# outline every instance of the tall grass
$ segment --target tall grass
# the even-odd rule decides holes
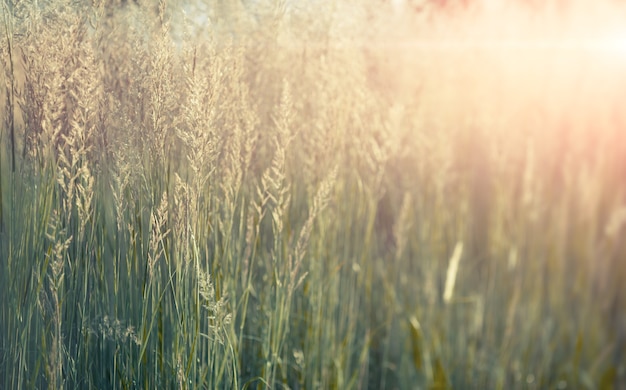
[[[36,3],[4,0],[3,5],[1,57],[5,90],[0,158],[0,388],[547,388],[619,388],[626,380],[626,327],[624,245],[626,148],[618,89],[623,83],[611,66],[580,65],[581,83],[560,70],[546,77],[544,71],[579,54],[533,56],[521,66],[490,50],[409,50],[397,37],[410,35],[434,41],[450,39],[441,22],[453,20],[468,32],[472,25],[455,10],[433,11],[416,26],[386,6],[374,9],[359,1],[294,4],[287,2],[160,3],[56,0]]]

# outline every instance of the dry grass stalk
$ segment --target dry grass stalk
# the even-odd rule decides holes
[[[463,250],[463,243],[459,241],[456,245],[453,252],[449,262],[447,271],[446,275],[444,291],[443,295],[443,299],[445,303],[451,303],[453,297],[459,265],[462,256]]]

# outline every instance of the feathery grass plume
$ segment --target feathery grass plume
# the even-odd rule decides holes
[[[211,340],[223,344],[224,340],[223,336],[225,331],[224,327],[230,323],[233,315],[227,311],[227,304],[226,297],[222,296],[220,299],[216,299],[215,289],[209,274],[198,268],[198,291],[201,298],[203,306],[208,312],[209,326],[210,334],[205,335]]]
[[[72,121],[87,121],[91,119],[74,116],[75,111],[79,109],[78,100],[85,97],[87,101],[81,103],[93,116],[97,109],[90,101],[98,96],[88,89],[97,87],[97,81],[94,77],[93,57],[89,54],[84,16],[82,7],[72,7],[62,1],[56,6],[45,5],[41,7],[31,6],[27,11],[36,23],[33,31],[29,30],[24,38],[23,59],[25,66],[25,98],[21,103],[29,133],[24,146],[26,151],[40,155],[39,162],[43,163],[42,147],[52,149],[46,153],[57,152],[63,141],[63,137],[68,136],[72,125]],[[64,32],[58,35],[58,31]]]
[[[130,145],[132,149],[131,156],[139,161],[134,166],[141,167],[143,152],[151,146],[146,137],[147,98],[151,92],[147,89],[148,60],[151,56],[148,46],[153,22],[148,17],[150,7],[139,7],[131,6],[121,7],[105,5],[105,16],[99,19],[94,44],[97,51],[97,58],[100,64],[100,72],[105,94],[102,100],[102,109],[100,113],[102,118],[103,134],[106,138],[106,151],[109,156],[117,153],[122,146],[127,150]]]
[[[241,287],[243,290],[241,297],[241,305],[236,319],[239,324],[239,328],[237,339],[239,341],[238,348],[238,354],[242,367],[247,359],[247,352],[248,345],[245,341],[245,332],[250,332],[254,325],[255,318],[254,313],[254,307],[258,296],[255,287],[260,278],[257,273],[260,269],[255,261],[260,250],[260,243],[262,239],[261,232],[262,221],[267,210],[266,204],[269,200],[269,196],[266,196],[260,184],[255,185],[255,196],[251,196],[247,210],[245,238],[245,248],[243,254],[243,263],[241,267]],[[244,368],[244,372],[250,372],[249,368]]]
[[[229,334],[232,321],[232,314],[229,310],[226,297],[223,293],[218,300],[214,286],[209,274],[200,267],[199,262],[196,262],[196,271],[198,287],[198,293],[202,306],[208,313],[208,319],[206,331],[199,334],[204,337],[206,341],[209,372],[208,385],[212,384],[216,381],[223,380],[224,374],[228,375],[227,369],[232,365],[232,369],[236,376],[237,366],[236,357],[234,354],[234,349]],[[237,378],[233,377],[231,380],[233,384],[237,384]]]
[[[165,351],[165,325],[162,317],[157,314],[166,308],[167,304],[164,300],[165,293],[171,284],[171,277],[167,275],[167,267],[170,261],[168,248],[170,239],[170,232],[168,220],[169,211],[167,193],[163,192],[159,203],[154,205],[150,215],[148,246],[147,256],[142,260],[146,261],[144,268],[141,294],[139,306],[141,310],[140,348],[138,361],[134,362],[142,376],[149,375],[150,371],[143,371],[140,362],[149,360],[157,364],[162,364],[162,357],[152,354],[156,350]],[[143,240],[145,236],[140,232],[133,237],[131,232],[131,245],[133,245],[132,240]],[[160,383],[166,380],[157,376],[152,383]],[[156,327],[154,322],[158,319]]]
[[[25,141],[24,155],[28,154],[36,159],[41,170],[49,169],[52,162],[56,161],[55,155],[57,151],[56,147],[59,142],[63,129],[62,120],[64,116],[65,105],[62,90],[62,80],[58,60],[54,58],[47,58],[51,65],[44,71],[37,69],[37,65],[32,65],[33,70],[28,69],[25,90],[25,94],[36,103],[28,105],[22,108],[29,131]],[[48,87],[44,90],[38,90],[45,79]],[[24,58],[26,63],[40,64],[34,60]],[[36,55],[33,50],[32,56]],[[44,51],[45,55],[49,55]]]
[[[118,343],[125,343],[129,342],[138,346],[140,346],[140,340],[135,332],[135,328],[131,325],[126,325],[120,320],[116,318],[112,318],[106,315],[101,320],[93,322],[87,331],[105,340],[110,340]]]
[[[243,255],[243,264],[241,270],[242,281],[245,281],[242,283],[247,289],[249,284],[249,275],[250,277],[252,259],[256,250],[256,238],[258,237],[260,226],[257,222],[263,218],[262,212],[260,206],[257,210],[255,207],[255,203],[252,199],[250,202],[252,205],[248,207],[248,213],[246,218],[245,233],[245,247]],[[258,221],[254,220],[258,217]]]
[[[92,53],[86,48],[79,55],[83,60],[75,69],[71,70],[66,87],[73,100],[71,118],[69,122],[70,128],[67,135],[63,135],[63,141],[58,146],[58,165],[64,179],[59,178],[59,184],[66,194],[68,202],[72,202],[75,196],[75,204],[80,225],[80,231],[84,232],[85,225],[91,220],[94,179],[90,169],[90,161],[95,161],[91,154],[94,144],[94,136],[97,118],[96,113],[99,106],[98,99],[100,95],[99,90],[99,82],[95,76],[96,72],[96,66]],[[71,215],[71,205],[66,206],[66,216]]]
[[[133,199],[127,199],[127,192],[132,183],[131,184],[132,178],[132,166],[129,162],[125,161],[123,155],[117,154],[114,158],[114,166],[112,176],[112,181],[110,185],[111,189],[111,194],[114,200],[115,211],[117,230],[118,233],[123,231],[126,227],[125,222],[126,211]]]
[[[176,172],[175,177],[174,197],[173,230],[176,237],[176,242],[179,242],[183,249],[182,257],[187,260],[191,259],[191,255],[189,245],[193,233],[192,226],[192,221],[197,215],[196,206],[197,198],[188,184],[183,181]]]
[[[285,147],[280,136],[276,136],[274,143],[276,147],[275,153],[271,165],[263,174],[261,179],[262,197],[261,203],[265,205],[268,214],[270,214],[275,237],[278,237],[283,230],[283,219],[289,205],[290,197],[289,190],[290,186],[287,180],[285,172]]]
[[[64,373],[66,361],[64,339],[62,323],[64,310],[62,306],[65,298],[64,284],[65,268],[65,258],[67,255],[67,251],[73,238],[72,236],[67,236],[66,230],[61,228],[58,214],[55,209],[50,219],[50,222],[46,236],[50,242],[46,261],[49,265],[48,277],[47,277],[49,289],[47,296],[48,304],[51,309],[49,320],[50,326],[52,330],[50,350],[47,359],[46,372],[49,386],[56,388],[65,388]]]
[[[170,23],[166,20],[165,1],[159,1],[159,11],[160,31],[154,34],[150,52],[154,54],[149,61],[147,81],[146,87],[149,92],[148,100],[149,136],[151,143],[151,152],[157,157],[157,161],[165,161],[167,154],[168,129],[175,128],[171,122],[177,117],[172,114],[176,105],[176,95],[173,82],[174,62],[172,43],[169,35]]]
[[[283,142],[287,145],[292,141],[292,129],[294,117],[293,97],[291,91],[291,85],[287,79],[283,79],[278,110],[274,118],[274,122],[278,133],[278,140]]]
[[[184,65],[186,74],[187,100],[182,110],[184,121],[177,129],[177,134],[186,147],[188,164],[194,176],[193,181],[195,189],[199,194],[214,171],[217,154],[218,135],[216,129],[217,104],[219,103],[216,95],[213,91],[220,86],[214,84],[202,72],[202,58],[198,58],[197,52],[203,48],[194,47],[188,49],[188,58]],[[209,54],[217,55],[213,50]],[[216,69],[211,75],[220,71]]]
[[[169,213],[167,194],[163,192],[158,208],[151,214],[151,227],[150,246],[148,254],[148,279],[152,281],[154,274],[155,268],[159,260],[166,255],[166,245],[165,241],[170,232],[168,224],[168,211]]]
[[[43,166],[44,158],[39,139],[43,132],[44,126],[44,106],[48,92],[57,93],[57,79],[52,83],[51,77],[57,70],[58,66],[56,62],[44,48],[48,47],[46,40],[50,39],[43,26],[41,10],[33,5],[27,6],[22,3],[19,8],[32,24],[26,30],[26,35],[22,38],[21,57],[24,73],[24,81],[22,95],[24,101],[18,101],[24,121],[23,157],[32,156],[37,160],[39,166]],[[50,137],[47,144],[52,145],[54,137]],[[47,88],[42,88],[43,82],[47,82]],[[38,52],[41,56],[34,56]]]
[[[290,228],[286,229],[284,224],[288,215],[291,198],[290,190],[291,186],[286,176],[286,151],[291,142],[289,123],[289,115],[291,115],[290,95],[288,83],[284,82],[283,94],[274,125],[273,141],[275,149],[271,164],[263,174],[261,181],[260,202],[267,211],[261,211],[271,216],[273,238],[270,249],[270,261],[266,265],[266,269],[272,279],[270,292],[265,297],[270,308],[269,323],[263,337],[262,348],[262,353],[267,361],[266,365],[262,366],[262,379],[269,384],[274,384],[278,376],[287,335],[289,331],[289,315],[291,303],[291,293],[289,287],[292,283],[289,279],[291,273],[289,255],[289,245],[286,241],[290,233]]]
[[[231,42],[222,52],[224,65],[223,70],[225,72],[220,81],[227,94],[220,97],[221,119],[230,130],[221,132],[223,136],[220,154],[220,168],[222,179],[233,182],[235,190],[239,186],[243,174],[242,169],[243,147],[247,136],[252,134],[255,122],[248,89],[244,82],[244,53],[242,47]]]
[[[317,217],[326,207],[331,199],[331,195],[337,180],[338,172],[338,168],[336,165],[328,174],[324,180],[320,183],[318,191],[314,198],[309,210],[309,215],[300,232],[293,252],[289,257],[289,264],[290,274],[288,290],[291,294],[301,284],[306,274],[298,276],[306,251],[307,245],[313,229],[313,225]]]

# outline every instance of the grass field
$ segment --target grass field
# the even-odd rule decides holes
[[[425,7],[410,14],[366,1],[167,2],[136,1],[2,0],[0,143],[0,388],[193,389],[197,388],[386,389],[620,389],[626,381],[626,143],[625,86],[626,47],[618,30],[625,11],[609,2],[591,9],[579,2],[544,7]]]

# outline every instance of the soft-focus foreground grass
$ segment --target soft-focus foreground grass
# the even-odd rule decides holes
[[[308,7],[260,2],[252,9],[226,1],[213,6],[186,5],[189,18],[184,20],[180,4],[101,4],[63,0],[34,3],[5,0],[3,4],[2,34],[3,92],[0,165],[0,388],[472,388],[613,388],[626,381],[625,250],[626,217],[624,116],[618,109],[620,82],[610,64],[597,69],[571,52],[539,56],[534,51],[495,53],[477,50],[419,49],[412,55],[406,45],[390,46],[405,19],[351,2],[312,2]],[[413,33],[429,39],[447,29],[426,17]]]

